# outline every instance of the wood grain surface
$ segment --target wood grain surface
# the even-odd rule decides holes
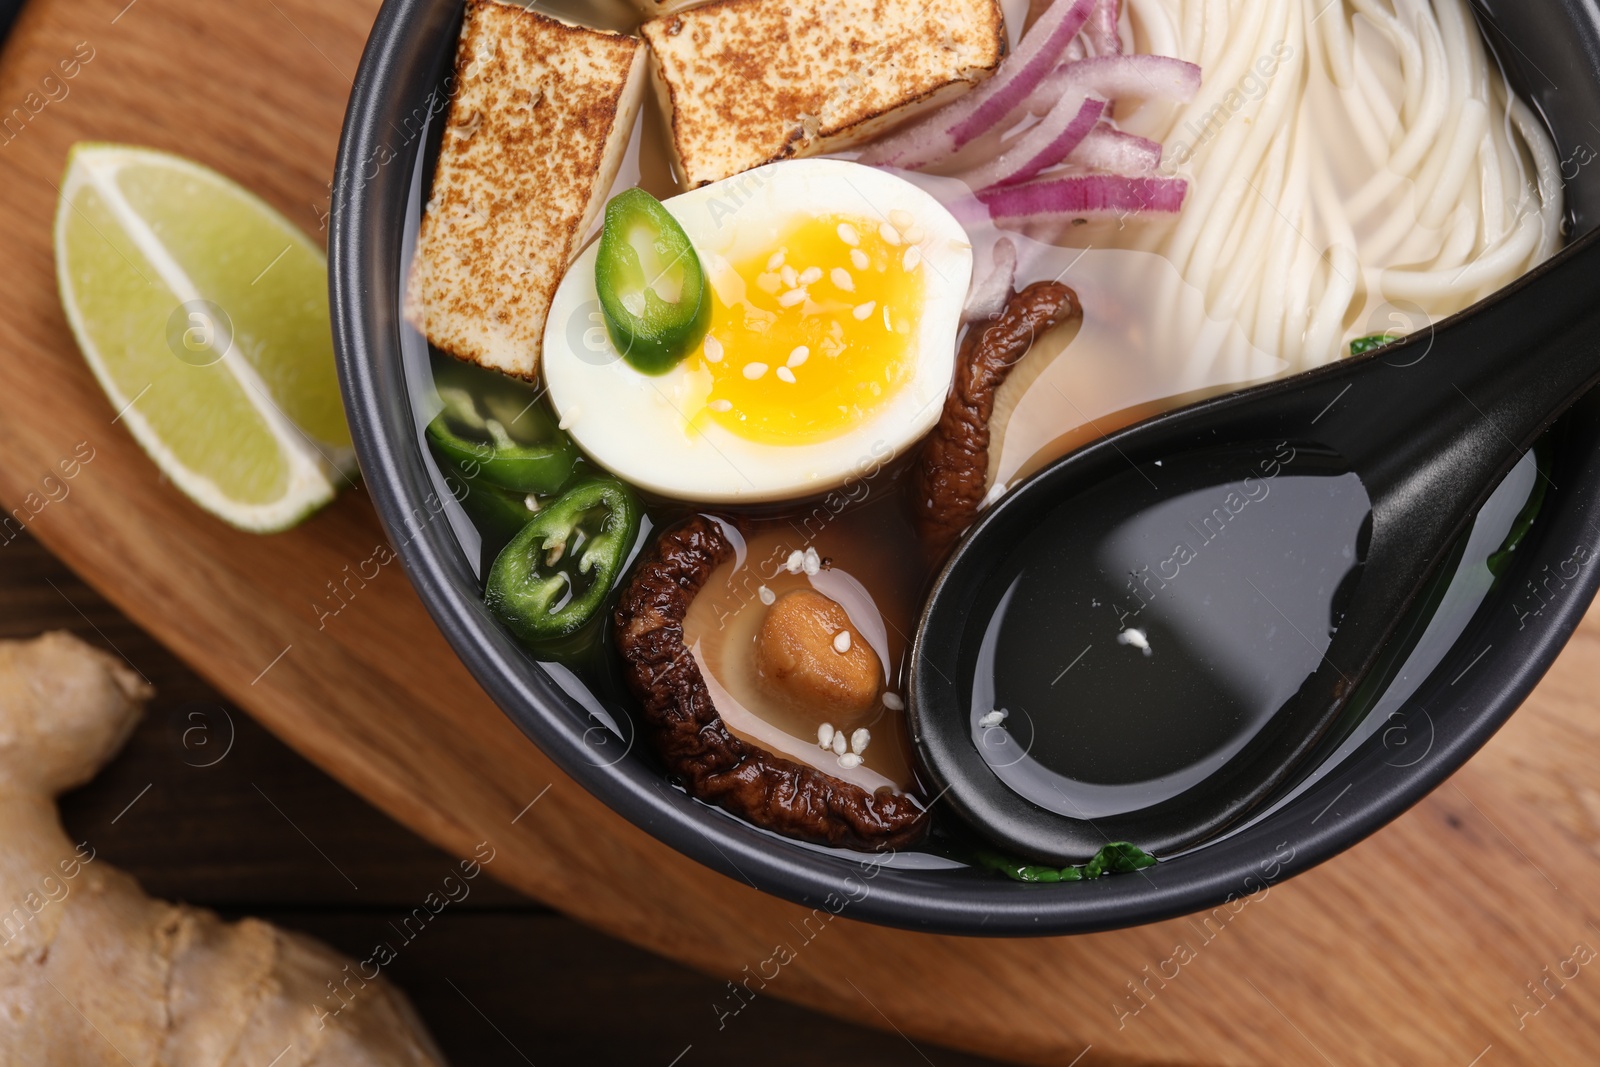
[[[923,1044],[918,1051],[893,1033],[840,1022],[775,998],[758,999],[740,1017],[742,1023],[697,1046],[707,1006],[726,993],[721,981],[592,930],[486,877],[405,939],[396,933],[456,863],[309,764],[219,694],[24,533],[0,552],[0,638],[25,638],[45,630],[67,630],[108,651],[119,649],[158,691],[122,752],[88,784],[61,799],[61,818],[71,840],[90,842],[98,859],[134,875],[150,895],[217,909],[226,916],[254,915],[314,935],[356,960],[367,958],[380,941],[396,946],[398,956],[383,972],[407,993],[449,1062],[465,1067],[599,1063],[666,1064],[679,1054],[698,1067],[742,1067],[756,1059],[765,1067],[925,1067],[924,1053],[943,1067],[979,1067],[997,1062]],[[625,1011],[629,1026],[616,1026],[617,1013]]]
[[[67,147],[78,139],[118,139],[183,152],[247,184],[313,233],[321,231],[341,114],[375,0],[31,0],[0,62],[0,111],[24,106],[55,64],[87,40],[95,58],[0,147],[0,254],[9,306],[0,327],[0,500],[12,508],[43,500],[41,481],[84,440],[96,451],[63,498],[39,508],[28,528],[97,589],[296,749],[448,852],[467,855],[482,840],[496,846],[495,876],[604,931],[731,980],[792,939],[802,911],[698,867],[624,823],[553,768],[488,701],[435,632],[401,572],[390,566],[321,630],[313,606],[344,567],[369,558],[384,536],[359,489],[292,533],[264,538],[235,532],[188,505],[135,448],[74,350],[56,301],[48,230]],[[922,1042],[936,1042],[1031,1063],[1575,1064],[1593,1062],[1600,1045],[1600,932],[1591,903],[1600,895],[1600,720],[1600,618],[1592,615],[1549,677],[1501,735],[1459,775],[1390,828],[1336,860],[1205,921],[1197,917],[1075,939],[988,941],[917,935],[834,921],[768,983],[763,991]],[[707,1007],[691,1043],[702,1050],[751,1018]]]

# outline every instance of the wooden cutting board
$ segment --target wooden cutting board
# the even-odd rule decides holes
[[[357,490],[294,532],[266,538],[236,532],[190,506],[138,451],[77,355],[56,301],[49,227],[67,146],[82,138],[144,143],[190,155],[255,189],[314,235],[323,229],[341,114],[376,0],[32,0],[0,61],[0,106],[11,125],[0,137],[0,254],[8,306],[0,324],[0,500],[29,517],[28,528],[110,599],[301,752],[441,847],[464,856],[492,841],[497,877],[602,930],[729,979],[757,973],[781,943],[801,946],[763,990],[904,1035],[1038,1064],[1184,1063],[1481,1064],[1591,1062],[1600,1042],[1600,925],[1588,902],[1600,898],[1600,715],[1600,615],[1593,615],[1527,706],[1470,766],[1393,826],[1333,862],[1201,922],[1187,918],[1116,933],[1046,940],[988,941],[906,934],[838,920],[808,943],[796,933],[801,910],[695,865],[623,822],[560,773],[492,706],[436,632],[400,570],[390,566],[320,628],[315,606],[347,567],[368,559],[384,538],[367,497]],[[701,1051],[739,1020],[731,997],[706,1007]],[[66,484],[44,480],[81,446],[94,457]],[[78,54],[75,77],[60,80],[57,64]]]

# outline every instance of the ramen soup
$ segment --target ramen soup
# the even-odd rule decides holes
[[[983,854],[983,828],[955,824],[920,785],[902,688],[924,591],[941,561],[983,509],[1051,460],[1146,415],[1365,351],[1470,306],[1543,260],[1561,243],[1558,165],[1544,128],[1506,85],[1463,0],[878,0],[721,0],[708,4],[559,0],[530,9],[472,0],[412,203],[406,362],[417,421],[464,552],[478,562],[489,607],[605,729],[639,743],[674,785],[738,818],[817,848],[875,851],[902,865],[964,864]],[[1237,752],[1313,670],[1361,564],[1367,495],[1355,477],[1286,443],[1276,469],[1242,480],[1222,464],[1196,499],[1164,500],[1130,474],[1057,514],[1012,550],[972,698],[972,740],[1000,781],[1040,806],[1072,813],[1127,813],[1177,794]],[[1498,489],[1314,764],[1276,798],[1284,802],[1371,735],[1450,648],[1538,507],[1541,475],[1530,455]],[[1072,656],[1110,624],[1119,657],[1073,674]],[[1171,526],[1208,545],[1201,559],[1170,559]],[[1153,559],[1170,573],[1138,586],[1139,565]]]

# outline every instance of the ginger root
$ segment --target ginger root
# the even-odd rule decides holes
[[[315,941],[252,918],[229,924],[207,910],[150,899],[131,877],[94,858],[92,844],[70,842],[59,822],[54,797],[89,780],[126,740],[152,692],[127,666],[66,634],[52,633],[28,642],[0,642],[0,1065],[83,1067],[266,1067],[443,1065],[443,1060],[405,998],[380,978],[368,983],[336,1018],[320,1010],[328,982],[341,979],[347,960]]]

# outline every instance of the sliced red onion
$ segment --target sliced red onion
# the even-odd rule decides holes
[[[1005,59],[991,77],[930,117],[887,137],[866,149],[859,158],[859,162],[917,170],[952,154],[981,134],[1000,126],[1057,67],[1068,46],[1081,31],[1100,0],[1055,0],[1023,37],[1015,51]]]
[[[1112,175],[1089,175],[1042,179],[1024,184],[995,187],[978,192],[977,197],[994,219],[1015,219],[1038,220],[1046,217],[1083,218],[1098,216],[1149,213],[1174,213],[1180,210],[1187,191],[1187,182],[1182,179]]]
[[[971,188],[980,189],[994,185],[1018,183],[1032,178],[1045,168],[1063,160],[1093,131],[1106,105],[1103,101],[1078,92],[1062,97],[1054,108],[1035,125],[1016,137],[1009,146],[997,156],[963,176]]]
[[[975,277],[962,314],[962,322],[968,322],[994,318],[1000,314],[1013,289],[1018,262],[1017,248],[1012,240],[1002,237],[993,245],[993,262],[991,267],[981,278]]]
[[[1085,34],[1094,50],[1095,56],[1110,56],[1122,53],[1122,44],[1120,36],[1120,0],[1099,0],[1095,11],[1089,19],[1085,29]]]
[[[1125,175],[1144,175],[1156,170],[1162,158],[1162,147],[1158,142],[1122,132],[1102,121],[1066,156],[1066,162],[1089,169]]]
[[[1193,99],[1200,86],[1202,72],[1198,66],[1172,57],[1139,54],[1094,57],[1067,63],[1057,69],[1031,92],[1026,103],[1027,109],[1037,115],[1046,112],[1063,93],[1076,89],[1083,90],[1108,99],[1137,98],[1157,98],[1186,102]]]

